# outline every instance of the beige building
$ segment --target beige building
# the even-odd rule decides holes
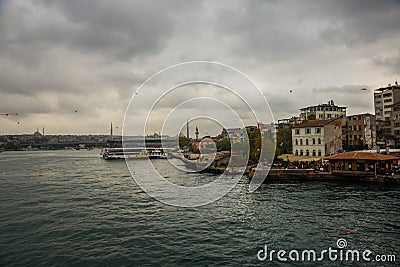
[[[347,149],[376,149],[376,124],[375,115],[367,113],[364,114],[359,114],[355,115],[347,116],[346,121],[346,129],[345,127]]]
[[[306,107],[300,109],[300,118],[302,121],[310,119],[323,120],[336,118],[341,117],[346,118],[346,111],[347,107],[343,107],[335,105],[333,100],[331,100],[326,104],[321,104],[313,106]]]
[[[292,148],[293,154],[301,156],[328,156],[337,153],[342,147],[342,126],[341,128],[342,118],[336,118],[335,119],[325,120],[309,120],[300,124],[294,125],[292,131]]]

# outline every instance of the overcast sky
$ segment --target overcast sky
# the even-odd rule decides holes
[[[348,106],[348,114],[373,111],[373,89],[385,86],[400,78],[400,1],[353,0],[351,1],[294,1],[279,0],[271,1],[196,1],[186,0],[134,1],[84,0],[44,1],[34,0],[8,1],[0,0],[0,113],[19,112],[18,116],[0,118],[0,134],[31,133],[44,126],[47,133],[84,133],[103,134],[108,133],[111,121],[121,130],[127,104],[139,85],[151,75],[171,65],[192,60],[210,60],[230,65],[242,71],[257,83],[270,104],[275,120],[297,115],[299,108],[333,100],[339,105]]]

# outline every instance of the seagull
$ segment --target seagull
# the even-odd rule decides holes
[[[361,91],[367,91],[367,89],[366,88],[362,88]]]
[[[292,93],[292,90],[290,90],[290,93]]]
[[[77,113],[79,110],[78,109],[73,112]]]

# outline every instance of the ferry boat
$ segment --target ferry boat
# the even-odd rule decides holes
[[[104,148],[106,149],[102,149],[101,155],[103,159],[107,160],[122,159],[166,159],[167,157],[166,153],[162,149],[154,148]]]

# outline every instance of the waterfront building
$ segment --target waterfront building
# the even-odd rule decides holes
[[[336,104],[333,102],[335,101],[331,100],[327,102],[329,103],[311,106],[303,108],[300,109],[300,120],[303,120],[302,121],[311,119],[320,120],[331,119],[341,117],[345,118],[346,116],[346,111],[347,107],[334,105]]]
[[[348,145],[346,149],[376,149],[376,124],[375,115],[368,113],[359,114],[348,116],[346,118],[346,126],[344,127],[344,131],[346,138],[344,143]]]
[[[339,174],[343,175],[347,174],[352,177],[358,174],[362,174],[365,172],[370,172],[370,174],[375,174],[375,169],[377,174],[386,174],[390,172],[394,166],[398,166],[399,157],[389,155],[385,155],[377,153],[365,152],[345,152],[338,154],[325,158],[329,161],[330,171],[335,174]]]
[[[293,154],[301,156],[326,156],[334,154],[342,149],[342,118],[334,118],[336,119],[324,120],[309,120],[297,125],[293,126],[292,131],[292,148]]]
[[[387,87],[380,88],[375,90],[374,95],[374,104],[375,110],[376,120],[383,120],[390,121],[391,117],[391,108],[393,104],[400,101],[400,87],[396,81],[394,85],[390,84],[389,83]]]

